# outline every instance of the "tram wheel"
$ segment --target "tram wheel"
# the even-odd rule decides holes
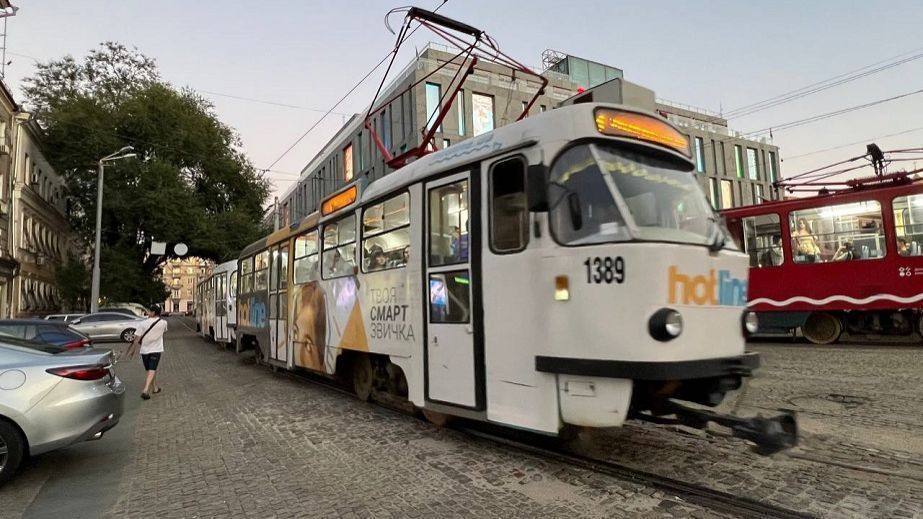
[[[445,427],[451,420],[453,416],[443,413],[427,409],[422,409],[422,413],[427,420],[432,424],[438,427]]]
[[[359,355],[354,358],[351,368],[354,392],[361,401],[368,401],[372,393],[374,378],[374,374],[371,363],[371,360],[368,355]]]
[[[815,312],[810,315],[802,328],[803,335],[812,343],[822,345],[830,344],[836,341],[841,335],[843,326],[839,318],[829,313],[823,312]]]

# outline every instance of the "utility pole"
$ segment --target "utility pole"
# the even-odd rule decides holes
[[[134,148],[130,146],[125,146],[118,151],[98,160],[98,183],[96,225],[96,230],[94,256],[94,265],[92,275],[90,313],[98,312],[99,306],[100,278],[100,258],[101,228],[103,193],[104,166],[107,161],[112,161],[134,157],[137,155],[131,152]]]

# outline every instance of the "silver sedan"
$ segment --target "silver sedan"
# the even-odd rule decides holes
[[[114,373],[112,351],[96,349],[68,350],[52,345],[4,337],[0,341],[0,483],[10,479],[25,455],[36,455],[84,441],[98,439],[119,422],[123,412],[125,386]]]
[[[132,342],[135,330],[145,319],[114,312],[100,312],[86,315],[70,323],[72,327],[90,337],[93,342],[112,341]]]

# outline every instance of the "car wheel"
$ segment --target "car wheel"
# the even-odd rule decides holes
[[[129,343],[133,341],[135,336],[135,330],[133,329],[126,329],[121,333],[120,337],[123,342],[129,342]]]
[[[0,420],[0,484],[10,479],[16,471],[22,459],[24,451],[24,442],[18,430],[11,423]]]

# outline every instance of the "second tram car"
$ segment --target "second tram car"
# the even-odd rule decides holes
[[[803,185],[824,190],[821,194],[725,210],[723,214],[731,231],[750,259],[749,308],[758,313],[760,332],[793,332],[799,329],[805,338],[818,345],[837,342],[843,332],[853,335],[910,335],[923,333],[923,183],[915,179],[912,172],[884,174],[876,167],[877,176],[836,183],[829,180],[830,172],[819,176],[820,182],[808,181]]]
[[[208,338],[217,343],[232,344],[236,343],[236,332],[237,314],[236,309],[237,287],[237,260],[233,260],[217,265],[213,272],[199,283],[196,294],[201,298],[201,304],[196,303],[200,312],[197,316],[197,329],[200,335]]]
[[[350,381],[361,400],[380,393],[407,399],[437,424],[459,415],[554,435],[571,426],[608,427],[621,425],[630,416],[659,420],[669,414],[699,426],[712,419],[786,447],[794,442],[794,422],[790,415],[756,422],[699,412],[677,402],[688,401],[714,406],[758,366],[758,353],[744,353],[745,335],[756,326],[746,309],[747,259],[727,237],[695,180],[687,138],[662,118],[626,106],[584,103],[536,115],[428,155],[368,185],[361,178],[323,201],[320,211],[247,247],[239,256],[238,341],[255,347],[259,358],[277,368],[310,370]]]

